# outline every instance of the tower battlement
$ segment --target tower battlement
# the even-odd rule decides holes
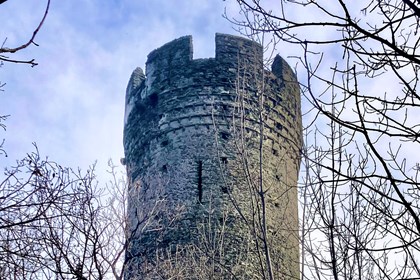
[[[221,265],[217,273],[225,275],[222,270],[238,271],[237,278],[253,279],[258,270],[256,258],[258,254],[249,247],[258,248],[246,226],[255,211],[255,198],[250,191],[261,164],[263,168],[263,181],[266,192],[267,224],[273,255],[272,261],[277,278],[288,279],[285,275],[298,276],[298,240],[295,234],[298,228],[296,186],[300,160],[299,151],[302,144],[302,138],[299,85],[292,70],[279,55],[274,60],[271,72],[263,69],[263,47],[250,40],[233,35],[215,34],[215,58],[193,59],[192,36],[187,36],[176,39],[151,52],[147,58],[145,75],[141,68],[135,69],[127,85],[124,136],[125,161],[130,185],[128,207],[130,236],[127,257],[130,267],[127,279],[136,279],[134,274],[150,277],[146,271],[151,267],[159,252],[165,251],[169,260],[174,248],[200,246],[203,226],[208,224],[216,236],[223,227],[225,246],[217,258]]]
[[[134,95],[140,92],[140,96],[133,96],[132,98],[145,98],[145,96],[158,92],[160,88],[167,88],[180,86],[177,80],[182,80],[183,71],[192,72],[206,72],[223,71],[223,79],[217,82],[230,81],[235,80],[239,64],[257,66],[260,72],[263,62],[263,50],[262,46],[255,42],[238,36],[216,33],[215,40],[215,58],[193,59],[193,43],[192,36],[185,36],[174,40],[156,49],[149,54],[147,58],[145,76],[142,69],[138,68],[134,71],[126,90]],[[148,80],[144,84],[137,82],[144,80],[147,75]],[[200,82],[205,84],[205,81]]]
[[[215,37],[215,58],[200,59],[194,60],[193,57],[193,43],[192,36],[185,36],[172,41],[151,52],[148,56],[146,64],[146,75],[152,74],[157,69],[162,71],[166,68],[185,66],[189,64],[198,61],[202,64],[207,62],[209,67],[213,67],[215,61],[219,64],[229,65],[235,67],[238,63],[238,54],[241,59],[245,59],[254,64],[258,63],[262,64],[263,60],[263,50],[261,45],[248,39],[237,36],[217,33]]]

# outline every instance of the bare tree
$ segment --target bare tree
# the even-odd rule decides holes
[[[238,0],[244,19],[234,21],[245,34],[256,36],[263,34],[273,36],[273,41],[284,47],[290,46],[301,51],[289,59],[295,59],[307,110],[306,125],[306,147],[302,152],[305,158],[302,194],[302,279],[417,279],[420,275],[419,263],[420,213],[419,197],[418,162],[413,153],[419,146],[419,130],[416,112],[420,104],[418,95],[419,63],[418,44],[419,8],[415,1],[407,0],[395,1],[377,0],[360,3],[339,0],[333,1],[281,1],[276,7],[270,7],[262,1],[254,0],[246,1]]]
[[[7,118],[9,116],[3,115],[5,116],[0,115],[0,130],[4,130],[5,132],[6,128],[6,124],[5,126],[4,122]],[[3,147],[5,140],[6,139],[2,139],[0,143],[0,155],[8,156],[7,155],[7,154]],[[0,86],[0,91],[1,89],[1,84]]]
[[[234,144],[230,148],[237,158],[230,164],[220,164],[221,173],[227,173],[225,181],[233,211],[249,233],[246,239],[251,249],[247,252],[249,261],[255,265],[253,279],[294,279],[298,277],[296,268],[298,263],[297,255],[298,247],[296,207],[296,179],[299,166],[299,149],[301,145],[300,137],[289,136],[283,131],[280,137],[272,137],[272,132],[280,133],[269,120],[276,119],[276,112],[283,112],[278,103],[271,108],[267,108],[267,100],[288,96],[291,104],[298,103],[295,95],[297,88],[297,83],[292,72],[278,55],[274,60],[273,68],[278,67],[276,74],[262,69],[260,65],[250,65],[240,63],[235,84],[236,93],[235,108],[233,113],[232,140]],[[300,123],[300,107],[292,105],[288,114],[299,114],[293,122]],[[277,88],[279,81],[286,86]],[[298,126],[295,135],[300,135]],[[264,43],[263,36],[258,43]],[[276,150],[282,146],[284,150]],[[296,160],[296,164],[291,163]]]
[[[96,178],[94,166],[85,172],[63,167],[47,158],[42,159],[35,145],[36,151],[27,155],[24,159],[17,162],[15,167],[7,168],[0,180],[0,279],[122,279],[124,264],[124,254],[126,246],[126,206],[125,206],[127,191],[124,174],[117,174],[117,168],[110,162],[111,181],[105,186],[99,186]],[[45,21],[49,11],[51,0],[47,0],[46,8],[40,21],[27,41],[15,47],[8,47],[6,37],[0,47],[0,68],[5,63],[29,64],[33,67],[37,65],[34,59],[27,60],[15,59],[13,55],[33,45],[38,46],[35,40]],[[6,130],[4,122],[8,116],[0,116],[0,129]],[[1,140],[0,145],[0,155],[7,155]],[[0,92],[5,84],[0,82]]]
[[[121,279],[124,263],[125,237],[125,216],[126,184],[117,173],[115,167],[111,165],[112,181],[104,188],[100,188],[97,184],[93,167],[85,173],[65,168],[49,160],[42,160],[37,151],[16,164],[17,166],[5,172],[5,176],[0,185],[0,278],[21,279]]]

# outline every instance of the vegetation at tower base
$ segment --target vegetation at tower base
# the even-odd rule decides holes
[[[127,86],[124,137],[125,159],[129,179],[127,268],[125,273],[126,279],[151,278],[163,277],[170,271],[174,277],[196,279],[297,279],[299,275],[298,253],[297,178],[300,160],[299,153],[302,141],[299,85],[292,70],[280,56],[275,57],[271,72],[263,69],[263,47],[250,40],[230,35],[216,34],[216,58],[193,59],[192,38],[188,36],[177,39],[150,53],[146,65],[146,75],[139,67],[134,71]]]
[[[0,279],[80,279],[122,279],[123,261],[125,246],[124,236],[126,221],[125,216],[126,186],[124,177],[120,177],[115,166],[110,162],[111,181],[104,186],[97,183],[94,166],[85,172],[64,167],[48,158],[43,159],[35,145],[35,152],[16,162],[16,166],[7,168],[0,174]]]

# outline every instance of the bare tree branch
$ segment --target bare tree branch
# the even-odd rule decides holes
[[[17,63],[30,64],[32,67],[37,65],[38,64],[34,62],[34,59],[30,60],[19,60],[11,59],[4,55],[8,53],[12,54],[26,48],[32,44],[36,46],[38,46],[38,45],[35,41],[36,36],[40,30],[43,25],[46,18],[48,14],[51,0],[47,0],[47,5],[46,7],[42,18],[35,30],[34,30],[32,35],[30,39],[25,43],[21,45],[16,47],[10,48],[4,46],[6,41],[7,40],[5,40],[0,48],[0,61],[15,63]],[[1,2],[0,3],[1,4],[5,2],[5,1]]]
[[[293,55],[300,73],[302,93],[307,103],[306,148],[302,151],[305,158],[305,171],[301,194],[304,212],[301,238],[302,250],[301,279],[416,279],[420,277],[420,219],[420,168],[412,151],[419,149],[419,126],[416,118],[420,104],[418,91],[420,60],[419,14],[418,1],[406,0],[378,0],[360,3],[337,0],[328,2],[316,1],[283,1],[273,9],[265,2],[257,0],[238,0],[244,19],[231,19],[242,33],[254,36],[274,36],[273,41],[282,43],[282,48],[293,45],[294,50],[300,49],[300,54]]]

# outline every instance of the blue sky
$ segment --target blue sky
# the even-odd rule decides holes
[[[118,163],[123,154],[122,138],[123,126],[125,88],[132,71],[138,66],[143,68],[149,52],[167,42],[184,35],[193,35],[194,47],[194,57],[214,57],[214,34],[217,32],[237,34],[232,25],[222,15],[226,9],[230,15],[237,17],[238,13],[235,1],[209,0],[155,0],[151,1],[123,0],[63,0],[57,1],[53,0],[45,23],[35,41],[40,47],[32,46],[12,57],[16,59],[34,59],[40,64],[33,68],[26,65],[7,64],[0,68],[0,82],[7,83],[0,95],[0,114],[10,115],[6,123],[7,132],[0,131],[0,139],[6,138],[4,147],[8,154],[8,158],[0,157],[0,167],[9,166],[29,152],[33,151],[32,142],[36,142],[42,156],[47,156],[65,166],[86,168],[97,160],[99,169],[104,169],[109,158]],[[40,20],[47,1],[35,0],[10,0],[0,6],[0,40],[7,38],[6,47],[14,47],[27,41]]]
[[[34,59],[40,64],[33,68],[27,65],[7,64],[0,68],[0,82],[5,83],[4,91],[0,93],[0,114],[9,115],[6,132],[0,130],[0,140],[6,138],[4,147],[8,153],[8,158],[0,156],[0,168],[11,165],[33,150],[32,142],[36,142],[43,157],[48,156],[64,166],[87,168],[91,164],[98,160],[98,170],[105,170],[108,159],[112,159],[116,164],[124,156],[122,141],[125,93],[126,86],[132,71],[139,66],[143,68],[149,52],[174,39],[186,35],[193,35],[194,57],[214,57],[214,36],[216,32],[238,34],[231,23],[222,16],[226,9],[230,17],[240,18],[236,0],[106,0],[52,0],[50,10],[44,25],[36,39],[40,47],[32,46],[14,55],[15,59]],[[0,6],[0,40],[7,38],[6,47],[14,47],[27,41],[42,17],[47,0],[9,0]],[[398,83],[384,76],[380,79],[368,80],[363,85],[367,92],[390,92]],[[329,78],[330,68],[343,55],[337,45],[323,46],[326,53],[323,60],[322,70]],[[300,48],[280,43],[276,52],[282,55],[293,67],[302,53]],[[308,30],[306,37],[334,36],[334,32],[320,31]],[[279,1],[264,1],[275,11],[279,11]],[[303,13],[289,9],[289,15],[302,20]],[[305,71],[297,68],[300,82],[306,82]],[[303,98],[303,112],[309,111]],[[311,120],[311,114],[303,116]]]

